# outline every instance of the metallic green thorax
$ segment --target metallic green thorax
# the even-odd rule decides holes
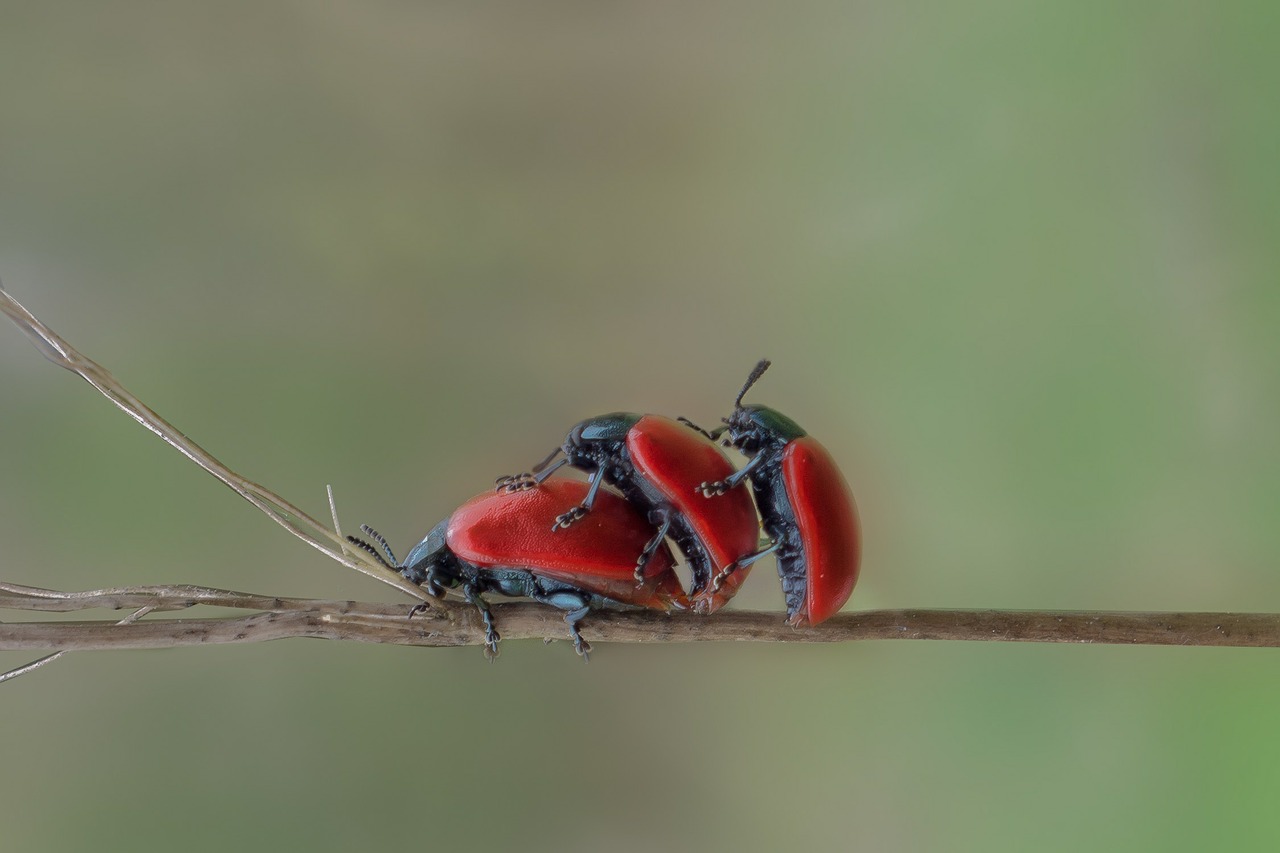
[[[577,445],[584,441],[595,442],[604,442],[623,441],[629,431],[644,415],[625,412],[614,412],[589,419],[578,424],[571,431],[568,444]]]
[[[746,405],[741,407],[734,420],[740,419],[751,424],[758,430],[766,434],[770,433],[787,441],[802,437],[808,434],[794,420],[772,408],[760,405]]]

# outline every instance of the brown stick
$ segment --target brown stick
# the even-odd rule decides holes
[[[826,643],[860,640],[925,639],[1113,644],[1280,647],[1280,615],[1228,613],[1147,613],[1094,611],[882,610],[838,615],[816,628],[793,629],[784,624],[780,613],[733,611],[706,617],[688,613],[594,610],[580,625],[583,635],[592,642],[684,642],[729,641]],[[424,646],[482,645],[484,633],[474,607],[447,602],[441,610],[407,617],[407,605],[354,602],[311,601],[306,606],[236,618],[161,620],[120,625],[106,622],[0,623],[0,650],[159,648],[220,643],[258,642],[294,637]],[[561,613],[531,602],[494,605],[496,625],[506,640],[568,638]]]

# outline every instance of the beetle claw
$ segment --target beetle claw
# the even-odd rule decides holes
[[[521,491],[529,490],[537,487],[538,483],[531,473],[525,472],[519,474],[500,477],[495,480],[495,492],[510,494]]]
[[[552,526],[553,531],[562,529],[566,529],[587,515],[588,510],[585,506],[579,505],[556,517],[555,522]]]
[[[719,592],[727,579],[733,574],[743,568],[742,563],[731,563],[714,575],[711,581],[711,588],[713,592]]]
[[[650,550],[648,546],[637,558],[634,573],[635,582],[637,587],[643,585],[645,578],[645,571],[653,557],[656,550],[656,545],[654,550]]]
[[[496,630],[489,628],[486,630],[485,643],[483,650],[486,660],[490,662],[494,662],[500,654],[498,644],[500,640],[500,636]]]
[[[704,498],[709,498],[722,495],[727,491],[728,486],[725,480],[710,482],[705,481],[695,487],[694,492],[701,493]]]

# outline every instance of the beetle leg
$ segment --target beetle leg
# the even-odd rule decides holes
[[[541,461],[531,468],[532,472],[536,474],[540,472],[550,464],[554,458],[564,450],[563,446],[554,449]]]
[[[488,604],[481,594],[477,586],[472,583],[465,583],[461,588],[466,601],[476,607],[480,614],[485,628],[485,656],[487,660],[492,661],[499,655],[498,644],[501,638],[494,626],[493,616]]]
[[[446,587],[456,586],[456,580],[442,570],[439,564],[430,566],[425,572],[425,578],[418,582],[426,591],[431,596],[438,599],[443,599],[446,595]]]
[[[712,482],[704,481],[693,490],[702,494],[705,499],[721,495],[743,482],[757,466],[761,464],[765,456],[765,453],[758,453],[750,459],[746,465],[727,478]]]
[[[647,543],[637,559],[634,575],[637,586],[643,583],[644,577],[644,572],[652,558],[667,536],[671,523],[670,512],[664,508],[656,508],[649,513],[648,518],[650,523],[658,526],[655,536]]]
[[[515,475],[506,475],[495,479],[495,492],[508,494],[533,488],[537,485],[532,474],[527,472],[523,472]]]
[[[583,658],[584,663],[589,662],[590,644],[582,636],[576,624],[589,612],[589,607],[584,606],[576,610],[566,613],[564,619],[569,629],[575,648],[575,652]]]
[[[555,471],[568,464],[570,460],[566,457],[558,461],[549,467],[546,467],[534,476],[533,480],[536,485],[540,484],[553,474]]]
[[[704,429],[685,417],[677,417],[677,421],[687,426],[706,437],[710,440],[715,441],[728,429],[727,425],[719,427],[710,431]]]
[[[577,623],[588,613],[590,608],[587,597],[581,592],[563,589],[553,592],[544,592],[535,588],[530,595],[533,600],[567,611],[564,618],[569,629],[576,653],[584,658],[584,662],[589,662],[590,645],[582,636],[577,627]]]
[[[589,508],[584,504],[573,507],[568,511],[557,516],[552,526],[553,531],[567,528],[582,518],[588,513]]]
[[[584,517],[591,509],[599,489],[604,480],[604,467],[596,469],[590,476],[588,493],[581,504],[558,516],[552,526],[553,531],[567,528]]]
[[[777,550],[779,546],[778,542],[772,542],[758,551],[740,558],[716,574],[712,580],[711,584],[713,591],[718,591],[726,579],[735,572],[747,568],[763,557]]]
[[[495,480],[495,491],[509,493],[531,489],[536,487],[557,470],[569,462],[567,457],[558,461],[553,466],[551,463],[555,456],[562,452],[562,448],[556,448],[548,456],[533,467],[530,472],[524,472],[514,475],[508,475],[500,477]]]

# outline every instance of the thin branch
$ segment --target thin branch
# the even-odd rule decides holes
[[[865,640],[916,639],[1094,644],[1280,647],[1280,614],[955,610],[882,610],[838,615],[817,627],[792,629],[779,613],[728,611],[709,617],[688,613],[672,614],[638,610],[596,610],[579,624],[586,640],[631,643],[728,641],[826,643]],[[0,623],[0,650],[163,648],[194,645],[254,642],[299,637],[436,647],[484,644],[484,630],[474,607],[447,601],[441,608],[408,618],[406,605],[351,602],[290,600],[290,607],[246,616],[215,619],[173,619],[123,624],[104,622]],[[531,602],[494,605],[494,617],[505,639],[566,639],[568,635],[560,612]],[[253,597],[235,592],[227,601],[245,603]],[[103,600],[139,600],[112,594]]]
[[[147,606],[156,611],[178,610],[200,605],[273,611],[310,610],[331,606],[333,602],[310,599],[286,598],[253,594],[192,585],[164,585],[109,588],[71,593],[4,582],[0,582],[0,608],[35,611],[65,612],[96,608],[122,609]]]
[[[55,661],[67,654],[68,649],[60,649],[50,654],[42,657],[27,664],[0,674],[0,683],[11,680],[20,676],[30,673]],[[154,610],[151,606],[143,606],[115,624],[119,626],[133,623]]]

